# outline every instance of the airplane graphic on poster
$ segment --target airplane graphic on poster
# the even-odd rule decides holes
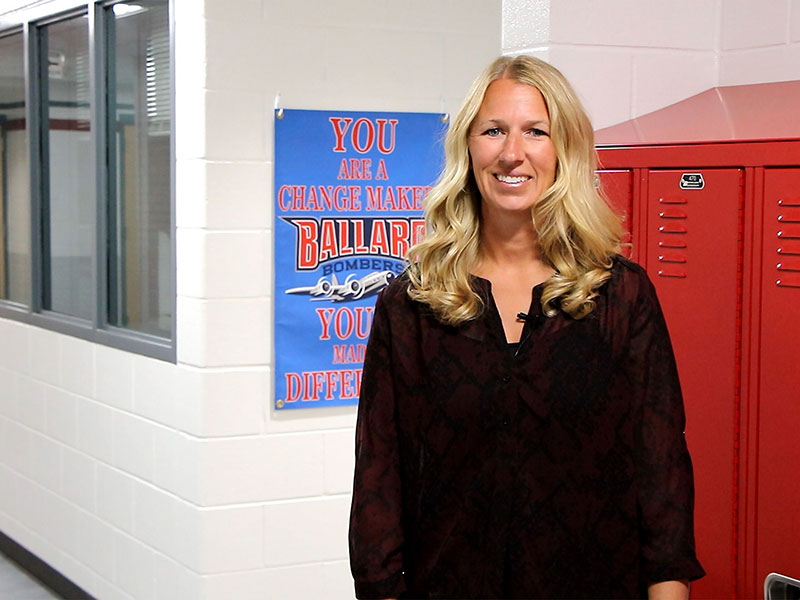
[[[285,290],[285,294],[307,294],[311,296],[310,300],[326,300],[335,302],[350,301],[374,295],[384,289],[395,276],[393,271],[376,271],[359,278],[354,274],[349,274],[341,284],[334,273],[329,279],[324,276],[320,278],[314,286],[306,286],[296,287]]]

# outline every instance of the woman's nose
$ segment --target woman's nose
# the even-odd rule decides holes
[[[517,163],[522,161],[522,150],[521,143],[522,141],[518,133],[510,132],[506,137],[500,157],[501,162],[508,163]]]

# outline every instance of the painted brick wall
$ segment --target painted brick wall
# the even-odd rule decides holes
[[[197,28],[205,40],[179,46],[178,65],[188,65],[178,82],[178,106],[182,96],[202,100],[180,118],[178,133],[178,253],[179,359],[200,382],[209,410],[202,414],[202,439],[188,445],[199,470],[193,502],[223,519],[233,518],[243,541],[234,548],[216,548],[219,541],[232,539],[226,520],[209,524],[203,586],[210,598],[352,598],[352,586],[347,559],[346,534],[352,476],[354,407],[274,412],[270,395],[271,331],[272,108],[279,92],[282,107],[301,108],[423,111],[454,110],[476,71],[500,51],[500,0],[417,0],[413,1],[335,0],[308,4],[272,0],[240,2],[234,12],[225,0],[207,0]]]
[[[353,461],[354,407],[273,412],[271,395],[271,297],[272,107],[279,91],[283,107],[430,112],[455,110],[474,74],[500,52],[501,0],[315,0],[305,3],[276,0],[176,0],[177,292],[178,362],[177,366],[104,347],[0,318],[0,529],[100,599],[353,598],[345,543]],[[46,15],[47,3],[35,8]]]
[[[760,3],[750,0],[726,0],[721,7],[721,51],[719,71],[720,85],[735,85],[800,79],[800,0],[785,0],[766,3]]]
[[[662,2],[654,0],[503,0],[503,53],[531,53],[545,58],[561,69],[576,87],[591,115],[596,128],[602,128],[658,109],[715,86],[800,79],[800,2],[796,0],[776,0],[766,3],[755,0],[677,0]]]

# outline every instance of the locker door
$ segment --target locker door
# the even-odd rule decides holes
[[[695,523],[698,555],[708,575],[692,586],[692,598],[731,598],[733,590],[735,478],[734,467],[735,421],[739,399],[736,375],[739,322],[740,240],[740,209],[742,201],[742,172],[739,168],[696,171],[651,171],[648,176],[646,266],[656,287],[665,313],[679,368],[687,413],[687,441],[693,458],[696,490]]]
[[[761,289],[761,323],[758,395],[758,466],[756,539],[756,585],[762,585],[766,575],[773,571],[800,579],[800,457],[800,346],[800,168],[765,170],[764,220]]]
[[[632,241],[633,221],[633,174],[631,170],[606,170],[597,172],[602,193],[616,212],[623,216],[623,226],[626,231],[622,241],[624,245],[622,254],[630,258],[635,252],[631,245]]]

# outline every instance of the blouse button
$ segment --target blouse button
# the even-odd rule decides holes
[[[502,377],[502,381],[505,383],[507,383],[510,381],[510,377],[509,375],[505,375]]]

